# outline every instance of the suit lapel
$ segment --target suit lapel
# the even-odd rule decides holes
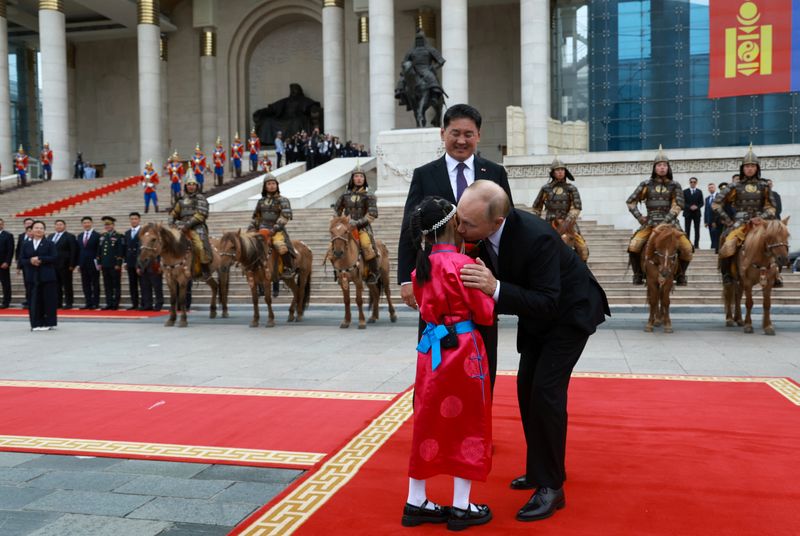
[[[488,168],[485,162],[482,158],[475,156],[473,161],[474,171],[474,176],[475,180],[495,180],[497,179],[489,176]]]
[[[515,209],[512,209],[507,218],[504,226],[500,241],[498,257],[498,273],[507,274],[511,261],[513,249],[513,234],[517,221],[518,217]]]
[[[447,167],[445,156],[443,156],[435,162],[436,169],[435,172],[436,187],[439,191],[439,196],[447,200],[451,203],[455,204],[456,200],[453,192]]]

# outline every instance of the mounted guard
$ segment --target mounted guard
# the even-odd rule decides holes
[[[252,216],[252,222],[247,230],[257,230],[262,236],[268,249],[271,245],[280,256],[283,263],[283,269],[280,276],[284,279],[291,279],[295,274],[294,251],[285,226],[293,217],[290,202],[286,197],[281,196],[277,178],[270,173],[265,176],[262,189],[262,197],[257,203]]]
[[[335,206],[335,212],[337,216],[347,216],[349,220],[349,226],[360,247],[360,252],[367,266],[368,274],[366,280],[367,284],[373,284],[377,282],[379,275],[379,258],[376,252],[374,234],[370,224],[378,217],[378,213],[376,196],[370,192],[365,172],[358,165],[352,173],[346,190],[339,198]]]
[[[577,223],[582,207],[580,196],[577,188],[566,180],[574,181],[574,177],[557,155],[551,164],[549,175],[551,180],[542,187],[533,204],[532,212],[541,218],[545,211],[545,218],[559,234],[563,224],[567,223],[574,227],[574,235],[572,239],[576,253],[585,263],[588,259],[589,250],[584,239],[580,233]]]
[[[185,181],[183,197],[179,199],[172,209],[169,214],[169,224],[176,227],[191,240],[195,260],[199,260],[201,274],[204,281],[210,280],[211,276],[212,251],[209,241],[207,222],[209,214],[209,205],[204,195],[199,192],[199,186],[193,174],[189,173]]]
[[[723,284],[730,284],[734,282],[732,267],[736,255],[752,226],[762,225],[763,220],[776,220],[775,200],[767,181],[761,178],[761,172],[759,160],[753,152],[752,143],[740,166],[739,181],[725,189],[720,189],[712,203],[712,208],[726,227],[720,238],[719,257],[719,267],[723,277]],[[732,207],[735,214],[732,219],[725,208]],[[775,283],[776,288],[784,285],[779,278]],[[749,221],[753,225],[747,225]]]
[[[673,178],[669,160],[660,145],[654,161],[651,177],[648,181],[642,181],[626,201],[629,210],[641,225],[631,238],[628,249],[630,266],[633,272],[633,284],[642,285],[644,280],[641,259],[642,252],[654,228],[661,223],[672,225],[681,230],[677,218],[684,206],[684,199],[681,187]],[[679,265],[676,277],[676,285],[683,286],[687,285],[686,272],[693,255],[693,246],[684,234],[678,243]],[[643,202],[647,210],[647,216],[642,215],[637,206]]]
[[[415,44],[406,54],[401,65],[401,74],[395,89],[395,97],[401,105],[405,105],[406,109],[414,112],[417,127],[425,127],[427,123],[426,110],[432,107],[435,113],[431,123],[435,127],[441,127],[442,111],[446,95],[439,81],[436,71],[442,67],[446,61],[437,49],[429,45],[422,29],[418,28],[416,33]]]

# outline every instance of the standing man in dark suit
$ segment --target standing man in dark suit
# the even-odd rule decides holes
[[[565,478],[565,449],[567,433],[567,392],[571,374],[590,336],[610,313],[605,293],[585,264],[561,239],[549,223],[531,214],[512,208],[506,195],[500,187],[487,181],[479,181],[467,190],[458,205],[459,233],[467,240],[481,240],[494,271],[490,270],[482,259],[461,269],[464,286],[480,289],[496,301],[496,313],[518,315],[517,348],[520,354],[517,389],[521,418],[527,444],[526,472],[511,482],[512,489],[537,489],[517,514],[518,521],[532,521],[547,518],[565,505],[563,486]]]
[[[149,262],[138,261],[136,270],[139,277],[141,288],[141,310],[146,310],[160,311],[163,306],[163,276],[160,263],[160,256]],[[152,300],[155,296],[155,302]]]
[[[412,211],[426,196],[440,196],[455,205],[466,188],[477,180],[488,180],[496,183],[506,192],[508,199],[512,199],[506,171],[503,167],[476,155],[482,119],[478,110],[466,104],[455,104],[444,113],[441,137],[447,153],[442,157],[415,169],[405,205],[398,250],[398,282],[401,286],[401,298],[410,308],[417,309],[411,282],[411,273],[415,267],[417,252],[413,245],[410,224]],[[497,322],[493,326],[479,328],[486,347],[492,386],[495,378],[497,365]],[[420,335],[424,325],[420,320]]]
[[[57,254],[55,244],[45,238],[45,223],[36,219],[32,226],[32,238],[23,244],[21,260],[23,267],[28,273],[31,288],[29,308],[31,331],[45,331],[56,328],[57,322],[57,277],[56,270]]]
[[[106,310],[117,310],[119,306],[121,290],[121,272],[125,251],[123,245],[123,238],[114,228],[116,218],[109,216],[104,216],[102,220],[104,224],[104,233],[100,236],[96,261],[102,273],[106,300],[106,305],[101,309]]]
[[[23,267],[21,261],[22,247],[25,242],[31,240],[32,232],[31,228],[34,221],[33,218],[27,218],[23,219],[23,232],[18,236],[15,253],[17,262],[17,269],[22,272],[23,282],[25,293],[25,298],[21,308],[27,308],[29,303],[30,291],[30,284],[27,277],[28,272]]]
[[[782,203],[781,196],[773,188],[773,181],[770,179],[767,180],[768,184],[774,198],[775,207],[776,213],[776,219],[781,219],[782,207]]]
[[[99,308],[99,275],[98,266],[96,260],[100,235],[93,228],[93,220],[90,216],[85,216],[80,220],[84,231],[76,237],[78,241],[79,251],[79,258],[78,265],[81,275],[82,286],[85,299],[85,304],[81,309],[95,309]]]
[[[685,233],[688,239],[691,240],[690,231],[691,226],[694,225],[695,230],[694,237],[693,246],[695,250],[699,249],[699,241],[701,214],[701,208],[703,205],[703,195],[700,189],[697,188],[698,179],[692,176],[689,181],[689,188],[684,190],[684,196],[685,206],[684,210],[685,228]]]
[[[11,297],[11,292],[10,275],[11,267],[14,255],[14,239],[12,233],[4,230],[4,220],[0,217],[0,286],[2,289],[2,300],[0,300],[0,309],[4,309],[10,307]]]
[[[55,232],[48,237],[56,246],[57,255],[58,259],[56,264],[57,282],[57,302],[59,308],[72,309],[74,300],[73,281],[73,272],[78,263],[78,244],[75,236],[66,230],[66,222],[62,219],[55,220]]]
[[[715,253],[718,253],[719,243],[719,239],[721,231],[719,217],[714,212],[711,206],[716,194],[716,185],[713,183],[709,183],[707,187],[708,189],[708,195],[705,200],[705,205],[703,214],[705,227],[708,228],[711,242],[711,247]]]
[[[140,277],[137,270],[137,266],[140,249],[139,235],[141,215],[137,212],[129,213],[130,229],[125,232],[123,239],[123,246],[125,250],[125,267],[128,275],[129,289],[131,300],[131,306],[126,309],[130,310],[135,310],[140,309],[139,293],[140,287]]]

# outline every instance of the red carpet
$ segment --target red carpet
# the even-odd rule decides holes
[[[189,387],[18,381],[0,381],[0,450],[78,454],[132,458],[150,458],[283,467],[310,468],[340,447],[390,404],[396,396],[390,394]]]
[[[76,194],[32,208],[19,212],[15,216],[20,218],[27,217],[44,217],[96,198],[104,196],[139,184],[142,180],[142,176],[131,176],[87,191]]]
[[[139,319],[163,316],[169,314],[167,310],[157,311],[138,311],[118,310],[114,311],[70,309],[59,309],[57,313],[58,319]],[[0,309],[0,318],[4,317],[15,318],[29,318],[28,310],[19,308],[10,308],[8,309]]]
[[[530,492],[510,490],[507,483],[520,474],[524,463],[524,441],[516,407],[514,377],[498,376],[494,419],[495,463],[487,483],[473,484],[472,500],[489,503],[495,517],[487,526],[470,528],[469,533],[498,534],[585,535],[589,534],[706,535],[798,534],[800,522],[800,387],[787,380],[776,380],[774,388],[762,381],[723,379],[708,381],[574,378],[571,389],[566,493],[567,507],[548,520],[524,524],[513,519],[518,508],[529,498]],[[335,490],[326,492],[314,473],[239,526],[232,534],[358,534],[442,534],[446,528],[430,525],[412,529],[401,528],[400,518],[407,491],[407,467],[411,436],[410,418]],[[452,478],[440,476],[428,482],[428,496],[446,505],[452,501]],[[318,470],[325,475],[331,460]],[[319,497],[309,500],[316,485]]]

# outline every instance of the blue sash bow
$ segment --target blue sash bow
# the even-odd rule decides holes
[[[432,370],[435,370],[441,363],[441,339],[448,335],[448,330],[444,324],[440,324],[428,323],[424,331],[417,347],[417,351],[424,353],[431,351],[431,357]],[[456,323],[454,326],[456,334],[461,334],[468,333],[474,330],[475,326],[471,320],[467,320]]]

